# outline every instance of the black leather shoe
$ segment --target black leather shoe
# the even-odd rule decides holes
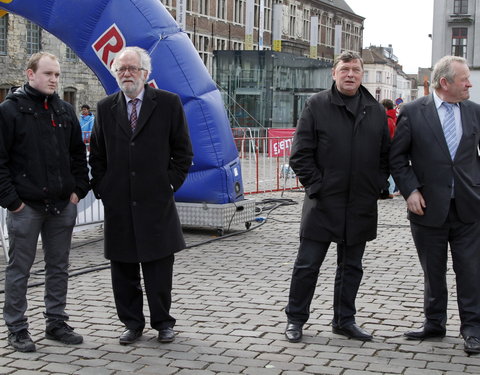
[[[472,336],[470,336],[465,339],[464,346],[464,351],[467,353],[480,353],[480,338]]]
[[[301,341],[303,335],[302,330],[302,325],[293,323],[288,323],[285,332],[285,336],[289,342],[295,343]]]
[[[336,334],[342,335],[352,339],[363,341],[368,341],[372,340],[373,336],[354,323],[343,327],[333,326],[332,328],[332,332]]]
[[[122,345],[126,345],[131,344],[138,340],[142,335],[143,331],[143,329],[131,330],[133,329],[127,329],[119,338],[119,343]]]
[[[424,327],[426,326],[422,326],[420,329],[408,331],[404,333],[405,338],[411,340],[421,340],[431,338],[441,338],[445,337],[446,331],[443,329],[428,329]]]
[[[159,330],[157,341],[161,342],[162,343],[168,343],[173,342],[175,338],[175,334],[172,328],[168,327],[170,328],[167,328]]]

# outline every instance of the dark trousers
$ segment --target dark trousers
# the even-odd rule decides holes
[[[446,223],[438,228],[427,227],[413,223],[411,223],[412,236],[417,249],[419,258],[424,274],[424,300],[425,326],[434,329],[445,329],[447,318],[447,310],[448,292],[446,279],[448,252],[448,244],[450,244],[451,256],[456,279],[457,299],[461,324],[460,332],[464,337],[469,336],[480,337],[480,222],[465,224],[459,220],[454,200],[452,201]]]
[[[151,327],[157,330],[175,326],[175,320],[170,314],[174,255],[151,262],[139,263],[127,263],[111,261],[111,274],[114,297],[118,316],[127,329],[143,329],[145,326],[145,317],[143,311],[143,293],[141,285],[140,267],[141,267],[144,280],[145,290],[150,312]]]
[[[320,268],[325,258],[330,242],[320,242],[308,239],[302,238],[293,270],[288,304],[286,308],[286,312],[289,322],[303,325],[309,319],[310,308],[318,278]],[[363,276],[362,259],[366,243],[364,242],[359,244],[348,246],[341,244],[337,244],[337,265],[334,289],[334,313],[332,325],[338,327],[343,327],[355,322],[355,299]]]

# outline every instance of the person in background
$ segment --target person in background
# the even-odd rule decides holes
[[[89,105],[85,104],[81,106],[80,124],[83,135],[83,139],[86,144],[89,144],[90,139],[95,120],[95,117],[91,111]]]
[[[146,51],[137,47],[127,47],[116,56],[110,67],[121,90],[105,98],[98,103],[96,120],[91,139],[90,161],[92,176],[92,187],[96,197],[102,200],[104,207],[105,255],[110,261],[113,292],[118,315],[126,329],[119,338],[120,345],[130,344],[141,338],[145,325],[140,270],[141,268],[150,312],[150,323],[152,328],[158,331],[157,341],[164,343],[171,342],[175,339],[174,327],[176,320],[170,315],[174,254],[186,247],[174,199],[174,193],[183,184],[192,162],[193,155],[189,132],[181,101],[178,95],[151,87],[146,83],[151,71],[151,59]]]
[[[395,136],[391,148],[390,160],[391,172],[402,194],[406,200],[412,235],[424,275],[424,323],[420,328],[406,332],[405,337],[411,340],[422,340],[436,337],[441,338],[446,335],[448,293],[446,276],[449,246],[456,279],[457,301],[461,323],[460,332],[464,340],[464,350],[468,353],[480,353],[480,157],[479,153],[480,139],[480,105],[468,100],[471,86],[469,68],[465,59],[457,56],[445,56],[435,64],[432,74],[432,93],[405,105],[400,112]]]
[[[70,104],[60,99],[56,92],[60,75],[60,66],[56,56],[46,52],[41,52],[30,56],[26,71],[28,82],[22,87],[12,89],[0,106],[0,204],[8,210],[6,219],[9,241],[9,258],[5,275],[5,299],[3,315],[8,329],[8,342],[16,351],[27,352],[35,351],[36,347],[28,331],[27,310],[27,285],[32,265],[35,259],[39,234],[41,234],[45,265],[45,313],[46,323],[45,338],[68,344],[80,344],[84,339],[66,323],[69,318],[65,311],[67,295],[69,258],[72,232],[76,221],[78,201],[89,191],[89,180],[85,149],[77,116]]]
[[[309,319],[311,305],[320,269],[332,241],[337,244],[337,264],[334,291],[332,329],[334,333],[358,340],[367,341],[372,339],[372,335],[356,324],[356,313],[355,300],[363,276],[362,261],[366,242],[376,238],[377,224],[377,203],[382,187],[388,182],[388,155],[390,142],[385,110],[361,84],[364,71],[362,58],[356,53],[344,52],[336,58],[332,71],[334,82],[331,89],[313,95],[308,101],[298,123],[293,142],[290,165],[305,188],[305,192],[300,231],[300,244],[292,275],[288,303],[286,307],[287,323],[285,335],[289,342],[299,342],[302,338],[304,325]]]
[[[390,136],[391,139],[393,139],[396,127],[397,115],[396,109],[395,109],[393,101],[389,99],[384,99],[380,102],[385,108],[388,120],[388,124]],[[388,182],[389,183],[388,192],[389,193],[388,198],[393,198],[396,190],[395,184],[392,176],[390,175]]]

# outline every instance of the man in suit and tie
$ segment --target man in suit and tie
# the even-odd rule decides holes
[[[126,329],[119,339],[121,345],[131,344],[141,337],[145,324],[140,271],[141,267],[150,313],[151,327],[158,331],[158,341],[163,343],[173,341],[175,320],[170,314],[174,254],[186,247],[174,200],[174,193],[184,182],[193,157],[188,128],[180,98],[175,94],[153,88],[146,83],[151,70],[151,59],[146,51],[137,47],[127,47],[116,56],[111,68],[121,90],[100,101],[97,106],[97,115],[91,139],[90,164],[92,168],[92,187],[96,196],[102,200],[104,207],[105,255],[111,262],[111,274],[114,297],[118,315]]]
[[[406,200],[412,235],[424,274],[424,306],[425,320],[422,328],[404,333],[407,339],[418,340],[445,336],[446,332],[448,290],[446,285],[447,251],[449,243],[456,279],[458,304],[461,323],[460,331],[464,339],[464,350],[468,353],[480,353],[480,158],[479,154],[480,134],[480,106],[468,100],[471,84],[469,80],[470,72],[465,59],[454,56],[446,56],[437,62],[432,73],[433,93],[404,106],[400,113],[390,153],[391,172],[399,189]]]

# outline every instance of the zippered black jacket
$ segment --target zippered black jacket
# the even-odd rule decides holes
[[[68,204],[71,193],[75,192],[80,199],[86,195],[89,189],[88,169],[86,159],[86,151],[77,117],[71,105],[59,98],[57,94],[47,96],[26,84],[20,88],[13,88],[0,105],[0,205],[11,210],[17,209],[22,202],[36,209],[57,214]]]
[[[377,236],[377,200],[388,178],[388,156],[390,140],[385,110],[362,85],[359,89],[359,111],[355,114],[347,108],[336,87],[334,82],[332,88],[313,95],[307,102],[300,119],[294,137],[290,159],[290,165],[305,188],[306,194],[304,200],[300,230],[301,237],[321,242],[334,242],[352,245],[372,240]]]

